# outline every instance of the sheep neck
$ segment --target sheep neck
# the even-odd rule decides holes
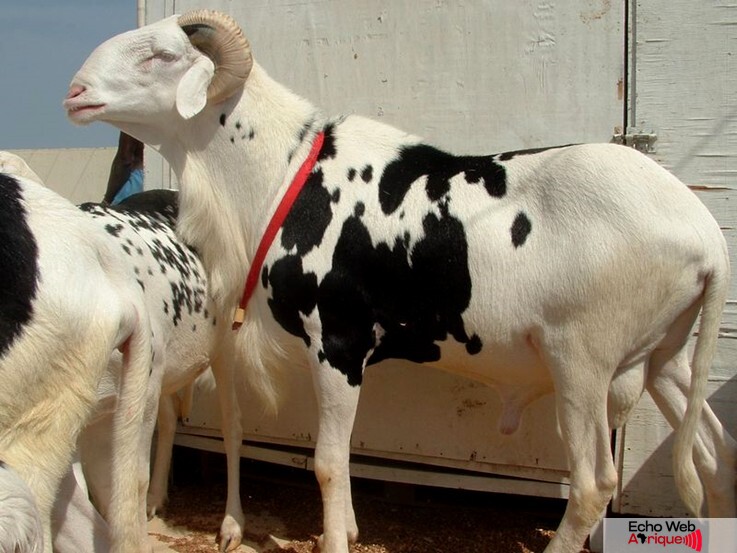
[[[286,187],[308,153],[315,131],[312,124],[317,118],[314,107],[271,79],[255,64],[242,93],[219,105],[209,106],[196,119],[196,125],[185,125],[189,132],[178,133],[176,148],[170,151],[162,144],[162,153],[173,166],[181,184],[179,233],[197,248],[209,273],[211,289],[215,298],[224,309],[237,304],[246,275],[263,232]]]

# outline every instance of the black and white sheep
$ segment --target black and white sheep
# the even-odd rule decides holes
[[[0,172],[0,264],[3,268],[4,285],[0,288],[0,449],[3,461],[17,473],[32,491],[43,528],[43,551],[51,551],[51,510],[62,479],[68,470],[79,433],[91,415],[96,404],[98,387],[114,349],[122,351],[119,400],[111,428],[111,448],[116,461],[109,471],[111,552],[141,551],[145,536],[140,507],[145,488],[136,469],[144,396],[151,366],[150,330],[140,292],[129,267],[123,264],[104,232],[68,201],[32,180]]]
[[[675,429],[674,466],[682,500],[695,514],[702,508],[702,479],[711,516],[734,517],[735,446],[705,401],[705,386],[714,351],[730,276],[726,243],[714,218],[688,188],[646,156],[628,148],[608,144],[574,146],[482,156],[453,156],[395,128],[357,116],[325,120],[311,104],[272,80],[255,61],[238,25],[222,13],[200,11],[170,18],[114,37],[95,49],[75,76],[64,104],[72,122],[106,121],[158,149],[176,171],[181,187],[178,232],[202,254],[213,296],[221,308],[238,306],[246,277],[271,216],[297,174],[305,172],[308,178],[257,271],[256,287],[235,340],[266,379],[280,353],[309,355],[320,411],[315,466],[323,497],[324,531],[321,547],[327,553],[345,553],[358,532],[351,501],[348,471],[350,437],[365,367],[386,358],[401,358],[427,363],[487,383],[498,391],[504,406],[503,431],[513,432],[525,407],[538,396],[553,393],[570,468],[570,494],[566,511],[546,553],[567,553],[580,547],[592,525],[600,518],[618,480],[608,441],[611,429],[624,423],[646,388]],[[700,311],[702,315],[692,366],[685,345]]]
[[[221,415],[228,469],[228,491],[225,516],[220,529],[221,550],[235,549],[241,543],[244,519],[239,492],[242,433],[234,374],[235,363],[227,324],[218,321],[208,294],[205,272],[196,253],[175,235],[179,193],[171,190],[152,190],[132,196],[118,205],[86,203],[79,206],[106,235],[124,263],[131,269],[143,298],[152,333],[154,360],[146,391],[146,401],[139,450],[139,468],[144,478],[149,472],[150,447],[154,424],[158,427],[156,453],[150,478],[147,505],[149,515],[155,514],[166,500],[169,471],[177,417],[174,396],[179,388],[190,387],[196,377],[211,364],[220,399]],[[104,515],[110,506],[108,473],[112,464],[110,444],[113,417],[118,399],[121,358],[120,353],[114,353],[98,389],[98,401],[95,413],[82,432],[78,441],[86,482],[97,507]],[[62,505],[56,509],[67,519],[70,512],[80,513],[71,521],[63,520],[62,535],[54,538],[63,551],[82,544],[102,543],[103,548],[106,538],[90,507],[82,503],[71,472],[63,481],[65,497],[76,502],[74,506]],[[0,152],[0,170],[26,176],[42,184],[41,180],[22,159],[6,152]],[[77,522],[83,517],[91,518],[89,524]]]
[[[235,362],[230,343],[229,322],[219,319],[209,296],[205,271],[195,251],[180,240],[175,233],[178,193],[170,190],[151,190],[132,196],[115,206],[93,203],[81,204],[80,208],[99,227],[104,230],[124,262],[131,267],[142,293],[151,326],[154,346],[154,363],[148,384],[139,455],[141,468],[148,474],[152,434],[158,420],[158,438],[147,503],[149,514],[155,514],[165,501],[177,415],[173,395],[191,382],[211,365],[219,395],[225,448],[228,467],[228,491],[225,516],[220,531],[221,550],[236,549],[241,542],[244,519],[239,493],[242,432],[234,375]],[[109,503],[106,474],[112,460],[105,444],[109,441],[111,408],[84,430],[79,440],[82,463],[92,496],[103,511]],[[99,392],[104,413],[106,398],[114,400],[117,394],[117,378],[120,360],[113,356],[109,370]]]

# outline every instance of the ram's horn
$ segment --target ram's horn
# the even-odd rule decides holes
[[[215,66],[215,74],[208,90],[208,101],[215,103],[221,102],[231,96],[247,79],[253,64],[250,46],[240,27],[234,19],[226,14],[211,10],[196,10],[182,15],[178,20],[178,24],[189,37],[192,44],[210,58]]]

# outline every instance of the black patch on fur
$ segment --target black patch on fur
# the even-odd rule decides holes
[[[250,129],[248,136],[249,140],[253,140],[255,136],[255,131],[254,129]]]
[[[0,268],[0,343],[0,358],[4,355],[23,331],[24,326],[33,318],[33,301],[37,295],[38,277],[38,247],[34,236],[27,222],[27,213],[23,200],[21,188],[17,180],[10,176],[0,173]]]
[[[324,129],[324,139],[323,144],[317,159],[318,162],[328,159],[332,159],[336,156],[337,152],[335,144],[334,129],[334,124],[328,124]]]
[[[362,180],[366,183],[369,183],[372,179],[373,173],[373,169],[371,165],[368,165],[362,170],[361,175]]]
[[[519,212],[516,217],[510,230],[512,242],[515,248],[518,248],[524,244],[532,228],[531,222],[524,212]]]
[[[340,199],[340,189],[338,188],[336,189],[335,189],[331,196],[331,202],[334,203],[338,203]]]
[[[565,148],[575,144],[564,144],[566,145],[561,145],[546,147],[535,148],[512,151],[502,153],[498,155],[498,161],[507,161],[515,157],[523,155],[531,155],[547,151],[552,149],[556,149]]]
[[[263,288],[267,288],[268,286],[268,266],[264,264],[261,274],[261,283]]]
[[[469,354],[474,355],[479,354],[482,348],[482,343],[478,335],[474,334],[469,340],[466,344],[466,349]]]
[[[347,174],[348,181],[351,182],[354,180],[357,172],[356,169],[352,168],[350,168]]]
[[[397,157],[386,166],[379,183],[379,200],[384,214],[391,214],[399,208],[412,184],[423,176],[427,177],[426,190],[430,201],[438,201],[448,193],[451,178],[463,172],[468,184],[476,184],[483,180],[485,189],[490,196],[500,198],[506,194],[506,177],[504,168],[495,162],[492,156],[454,156],[428,145],[414,145],[402,149]]]
[[[224,113],[220,115],[219,122],[221,126],[224,126],[226,122],[226,114]]]
[[[360,201],[354,208],[355,215],[345,220],[332,257],[332,267],[318,287],[315,274],[304,274],[301,257],[289,255],[276,262],[269,273],[272,295],[269,305],[277,321],[288,331],[309,343],[300,315],[308,315],[317,305],[322,325],[322,353],[329,364],[345,374],[349,383],[354,386],[362,384],[364,359],[375,349],[367,362],[374,363],[387,358],[403,358],[418,362],[437,361],[441,355],[437,342],[452,337],[465,344],[469,353],[478,353],[482,347],[478,337],[468,337],[461,316],[470,303],[471,290],[466,237],[462,223],[441,207],[441,215],[429,214],[423,219],[424,235],[409,252],[407,245],[410,236],[397,237],[393,244],[381,243],[374,246],[367,228],[359,217],[367,209]],[[383,328],[383,336],[378,345],[374,324]]]
[[[272,288],[272,298],[267,301],[276,321],[286,330],[292,334],[303,339],[309,348],[310,340],[304,328],[300,313],[307,315],[314,309],[316,303],[317,287],[317,278],[314,273],[304,274],[302,264],[302,259],[297,256],[289,255],[280,259],[273,264],[269,274],[269,282]]]
[[[283,248],[289,251],[296,246],[298,255],[303,255],[322,242],[323,235],[332,218],[331,204],[331,195],[323,185],[323,174],[321,169],[317,169],[315,172],[311,173],[283,223],[281,240]]]
[[[364,215],[365,211],[365,204],[361,201],[357,202],[354,208],[354,216],[359,218]]]

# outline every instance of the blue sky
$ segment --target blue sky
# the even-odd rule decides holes
[[[117,145],[118,130],[98,122],[86,127],[75,127],[67,120],[61,104],[73,75],[94,48],[109,37],[136,26],[137,0],[0,0],[0,149],[98,147]]]

